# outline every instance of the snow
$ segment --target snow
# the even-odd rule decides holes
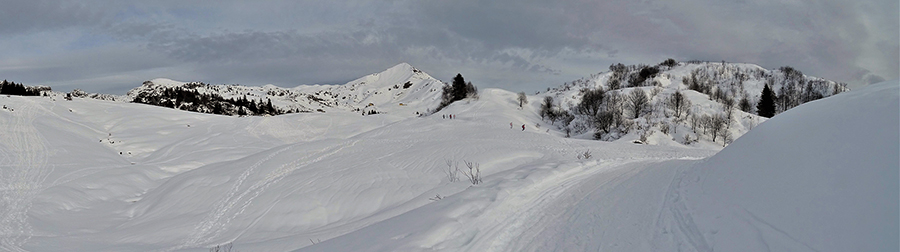
[[[163,78],[159,78],[144,82],[142,85],[131,90],[124,96],[113,96],[108,99],[129,102],[141,94],[157,97],[161,95],[165,88],[182,88],[202,94],[215,94],[227,99],[245,99],[264,103],[271,101],[274,107],[287,111],[315,112],[348,111],[363,112],[357,110],[400,113],[407,115],[426,112],[424,108],[433,108],[439,103],[442,83],[438,80],[406,63],[401,63],[382,72],[368,75],[342,85],[301,85],[291,88],[284,88],[269,84],[259,87],[233,84],[225,85],[215,85],[198,82],[184,82]],[[52,95],[62,98],[63,93],[55,93]],[[98,95],[104,99],[110,95]],[[87,96],[99,96],[93,93]]]
[[[0,96],[0,103],[15,110],[0,110],[0,234],[0,251],[205,251],[210,247],[232,242],[238,251],[444,251],[733,250],[897,251],[898,232],[898,81],[876,85],[806,104],[764,122],[723,150],[670,143],[666,135],[651,135],[657,146],[567,138],[556,130],[540,125],[539,97],[529,97],[529,105],[519,109],[513,91],[482,89],[479,99],[460,100],[434,115],[418,117],[414,114],[436,104],[431,89],[441,83],[403,63],[384,72],[331,88],[359,95],[354,102],[372,103],[389,113],[367,116],[346,110],[261,117],[235,117],[201,114],[138,104],[82,99],[70,101],[40,97]],[[474,186],[464,179],[448,181],[447,159],[467,170],[463,160],[478,163],[484,181]],[[410,89],[394,89],[395,81],[414,82]],[[372,86],[369,93],[353,86]],[[590,150],[590,159],[576,158]],[[444,114],[453,114],[456,119],[441,119]]]
[[[689,208],[696,212],[694,219],[700,232],[711,232],[718,229],[718,233],[705,233],[696,240],[706,241],[712,249],[741,250],[749,248],[800,251],[897,251],[899,233],[898,228],[898,160],[900,133],[899,122],[898,82],[870,86],[858,92],[851,92],[811,103],[786,112],[761,125],[715,156],[684,175],[688,180],[678,187],[685,195]],[[748,240],[748,236],[757,236],[760,241]]]

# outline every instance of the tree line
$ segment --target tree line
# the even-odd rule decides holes
[[[0,95],[6,95],[29,96],[41,96],[43,91],[51,91],[51,87],[40,86],[34,87],[26,86],[20,83],[15,83],[4,80],[0,82]]]
[[[159,90],[159,92],[143,92],[136,95],[132,102],[178,109],[196,112],[225,115],[237,115],[241,116],[250,115],[275,115],[299,112],[298,110],[281,110],[272,105],[271,100],[255,100],[247,99],[246,95],[236,99],[235,98],[225,99],[221,95],[213,93],[200,93],[196,90],[179,87],[167,87]]]

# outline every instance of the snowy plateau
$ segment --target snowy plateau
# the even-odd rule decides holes
[[[552,95],[562,107],[578,104],[580,88],[609,87],[609,72],[534,95],[520,108],[515,91],[480,89],[478,97],[460,100],[433,114],[427,113],[441,102],[441,82],[405,63],[343,85],[283,87],[192,84],[164,79],[151,80],[123,96],[82,94],[67,102],[60,93],[42,97],[0,96],[0,243],[0,251],[207,251],[217,246],[233,246],[233,251],[899,251],[900,247],[900,81],[895,80],[850,91],[823,80],[817,93],[828,97],[802,104],[768,119],[738,110],[723,139],[715,140],[695,131],[686,120],[670,117],[662,106],[650,106],[648,114],[632,121],[636,129],[599,142],[589,131],[546,121],[541,114],[541,99]],[[189,85],[199,93],[216,93],[227,99],[241,97],[271,101],[274,107],[302,112],[267,116],[229,116],[192,112],[129,102],[140,94]],[[689,90],[682,79],[692,73],[752,73],[770,76],[780,74],[751,64],[680,64],[654,75],[651,85],[621,89],[621,93],[643,88],[655,104],[680,89],[692,103],[693,114],[722,112],[722,105],[706,94]],[[740,83],[723,96],[739,97],[741,92],[756,100],[765,83],[762,79],[733,74]],[[474,183],[466,177],[471,166],[481,180]],[[576,117],[570,125],[585,124]]]

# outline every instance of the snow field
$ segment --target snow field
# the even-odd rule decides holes
[[[136,104],[84,100],[56,101],[38,97],[0,97],[0,103],[14,104],[15,111],[0,110],[0,152],[2,188],[0,202],[0,251],[204,251],[215,245],[233,243],[239,251],[560,251],[609,250],[626,251],[789,250],[796,251],[897,250],[897,208],[898,98],[898,82],[892,82],[806,104],[767,121],[714,156],[718,148],[660,144],[655,146],[565,138],[564,133],[540,125],[539,97],[529,97],[529,105],[518,109],[514,93],[495,89],[482,89],[480,99],[459,101],[433,116],[415,117],[416,106],[397,107],[408,111],[366,116],[341,111],[244,118],[199,114]],[[479,163],[483,180],[479,185],[448,180],[446,160]],[[589,159],[575,158],[588,149],[594,156]],[[442,119],[441,114],[453,114],[456,119]]]

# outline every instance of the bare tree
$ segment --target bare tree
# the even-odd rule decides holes
[[[480,173],[480,166],[479,164],[474,162],[464,161],[464,162],[468,169],[468,172],[464,171],[463,172],[463,173],[473,185],[476,185],[482,182],[482,179]]]
[[[642,112],[646,109],[649,104],[649,100],[645,92],[640,88],[636,88],[627,96],[628,106],[633,115],[633,118],[638,118]]]
[[[526,104],[528,103],[526,94],[523,92],[519,92],[517,95],[517,100],[519,103],[519,107],[522,108],[524,104]]]
[[[726,114],[721,114],[713,116],[704,115],[704,126],[705,130],[704,132],[709,134],[713,142],[716,142],[717,137],[722,136],[726,136],[726,133],[722,131],[727,131],[726,125],[727,126],[728,119]]]
[[[460,172],[459,167],[459,163],[448,159],[449,160],[445,160],[445,162],[448,168],[447,169],[447,174],[449,182],[455,182],[460,180],[459,175]]]
[[[579,114],[590,116],[594,116],[599,112],[603,102],[605,93],[602,89],[596,89],[594,90],[583,90],[582,99],[580,103],[576,107],[575,111]]]
[[[665,101],[668,108],[673,110],[676,121],[680,121],[682,117],[687,115],[690,110],[691,104],[690,100],[686,98],[684,94],[677,90]]]
[[[702,127],[702,118],[699,116],[695,114],[691,114],[689,118],[690,118],[690,124],[693,132],[696,133],[697,133],[697,129],[698,127]]]

